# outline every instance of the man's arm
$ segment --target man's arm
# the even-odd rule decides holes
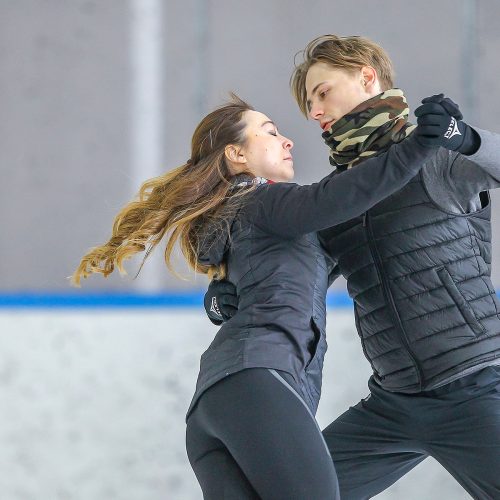
[[[238,306],[238,300],[236,288],[232,283],[226,280],[212,280],[204,297],[204,305],[207,315],[212,323],[216,325],[220,325],[232,317],[237,312]]]
[[[451,141],[458,143],[456,147],[446,148],[452,151],[440,150],[430,163],[434,167],[424,175],[427,177],[427,185],[434,200],[445,208],[453,210],[457,209],[462,212],[469,212],[477,209],[478,194],[483,191],[500,187],[500,135],[470,126],[461,121],[463,117],[458,105],[441,93],[422,100],[423,105],[416,109],[415,114],[418,118],[417,123],[423,128],[427,128],[431,136],[436,129],[435,123],[441,122],[441,128],[448,127],[445,134]],[[450,114],[453,120],[448,122]]]
[[[481,141],[480,147],[473,155],[467,156],[442,149],[428,162],[423,174],[427,191],[434,202],[445,210],[454,213],[471,213],[481,209],[483,205],[479,194],[490,189],[500,188],[500,135],[478,129],[475,129]]]
[[[500,187],[500,135],[484,130],[478,128],[474,128],[480,140],[480,145],[475,153],[467,156],[453,153],[449,155],[449,176],[456,189],[465,196],[473,197],[482,191]]]
[[[216,281],[218,280],[212,280],[204,297],[204,306],[208,317],[212,323],[218,326],[232,317],[238,311],[238,298],[235,286],[230,282],[226,280]],[[329,266],[328,283],[329,288],[340,275],[340,270],[338,265]]]

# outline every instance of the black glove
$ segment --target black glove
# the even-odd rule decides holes
[[[457,105],[450,99],[440,95],[429,97],[423,100],[423,104],[415,110],[418,125],[414,132],[419,143],[426,146],[434,147],[439,146],[468,155],[475,153],[479,147],[480,143],[480,139],[478,135],[471,127],[461,120],[462,115]]]
[[[447,97],[444,97],[443,93],[435,95],[422,99],[422,104],[425,104],[429,102],[434,102],[442,105],[449,114],[458,120],[463,120],[463,115],[460,110],[458,105],[454,101]]]
[[[236,292],[236,287],[230,282],[226,280],[212,280],[204,297],[204,306],[207,314],[211,322],[216,325],[219,325],[228,320],[238,311],[238,298]]]

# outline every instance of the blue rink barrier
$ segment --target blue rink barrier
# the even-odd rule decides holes
[[[121,308],[125,309],[136,308],[203,308],[204,290],[195,292],[163,293],[148,294],[144,293],[124,293],[108,292],[78,294],[56,293],[38,293],[24,292],[5,294],[0,294],[0,309],[74,309],[97,308]],[[352,300],[345,292],[332,292],[327,295],[327,307],[332,308],[347,308],[352,307]]]

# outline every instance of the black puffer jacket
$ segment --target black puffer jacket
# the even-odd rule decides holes
[[[395,392],[414,393],[436,388],[486,366],[500,363],[500,304],[491,281],[491,203],[487,192],[481,193],[482,208],[471,213],[457,214],[443,208],[432,199],[424,180],[425,173],[444,167],[435,162],[446,162],[449,156],[447,151],[441,149],[407,185],[375,206],[360,217],[320,232],[319,236],[330,257],[338,263],[338,271],[346,278],[348,290],[354,302],[356,324],[365,355],[372,365],[375,379],[384,389]]]
[[[229,280],[235,284],[239,298],[239,309],[235,316],[222,326],[207,350],[202,356],[196,390],[188,414],[204,391],[223,377],[247,368],[262,367],[285,371],[292,375],[307,405],[314,414],[320,398],[323,358],[326,350],[325,329],[325,300],[328,283],[328,266],[325,255],[318,242],[316,232],[354,218],[400,188],[414,176],[435,150],[420,146],[414,137],[410,137],[387,152],[339,175],[330,175],[318,183],[308,186],[285,183],[266,184],[250,191],[242,199],[242,204],[229,223],[208,228],[199,259],[206,264],[217,264],[223,261],[227,262]]]

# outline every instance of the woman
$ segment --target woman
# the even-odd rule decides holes
[[[197,388],[187,415],[187,453],[206,499],[244,498],[324,500],[338,498],[338,486],[332,461],[314,417],[320,395],[322,363],[325,351],[325,303],[329,265],[319,244],[315,232],[359,215],[409,181],[435,150],[418,144],[418,132],[385,153],[339,175],[331,174],[317,184],[302,186],[286,182],[293,178],[292,141],[281,135],[273,121],[233,95],[233,101],[207,115],[197,127],[192,138],[191,159],[184,165],[143,185],[138,200],[127,205],[116,217],[111,238],[105,245],[93,249],[82,260],[73,277],[75,285],[95,271],[109,276],[116,266],[123,272],[123,260],[146,249],[146,256],[167,235],[165,257],[168,268],[174,244],[178,242],[188,263],[197,271],[219,278],[225,277],[237,286],[239,298],[239,312],[222,327],[201,359]]]

